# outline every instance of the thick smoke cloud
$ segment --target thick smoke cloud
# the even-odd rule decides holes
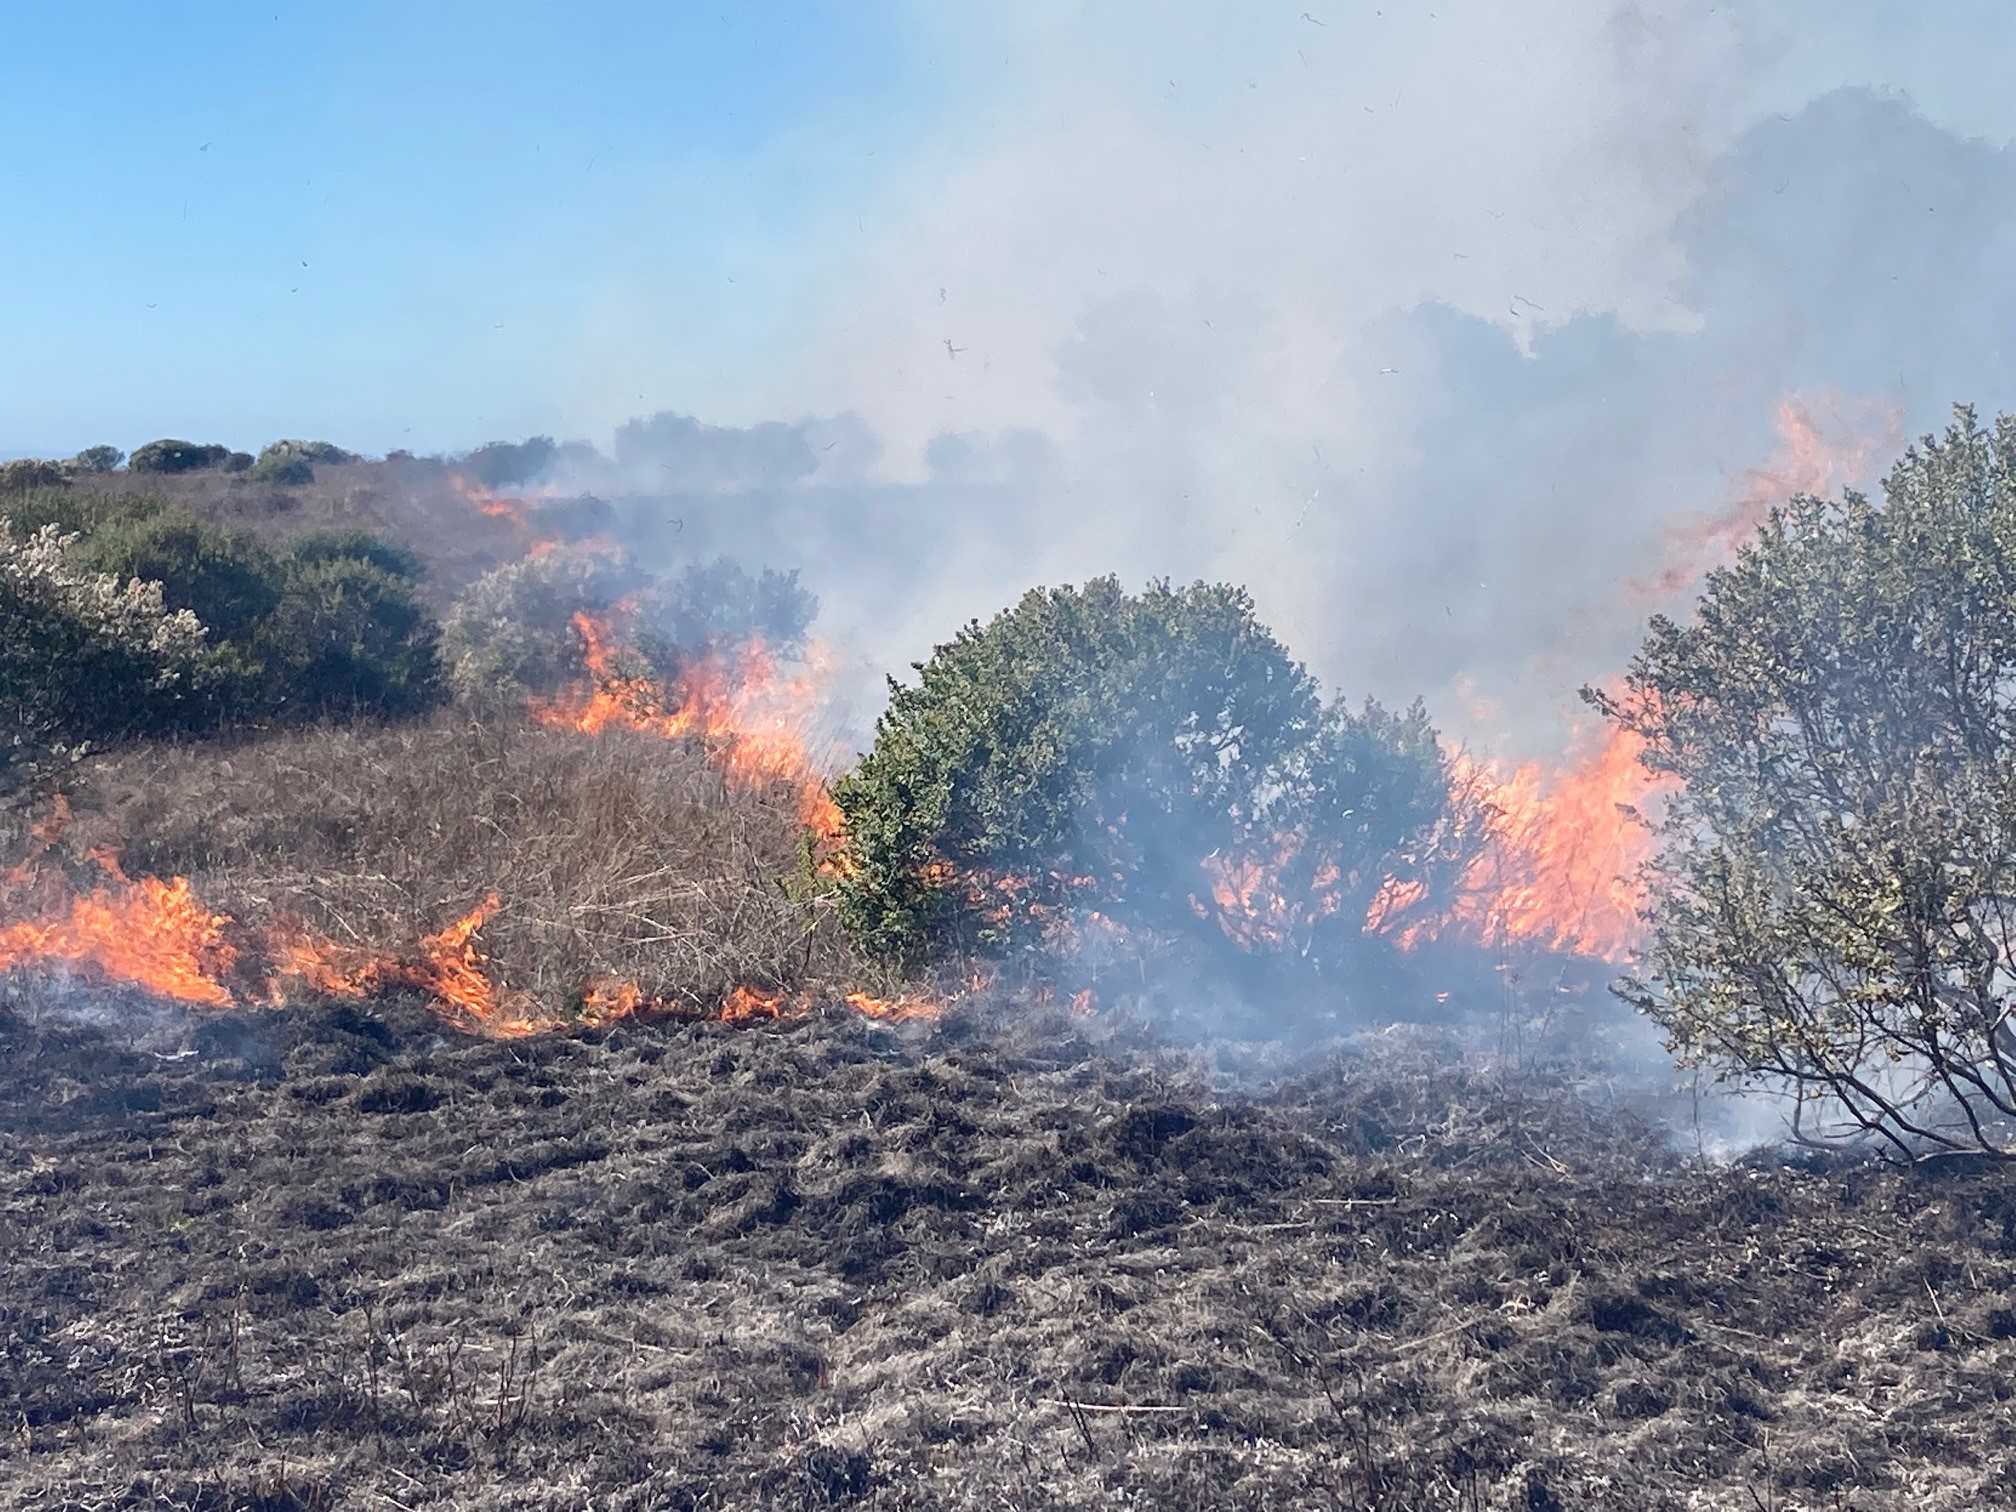
[[[2016,234],[2016,182],[2008,149],[1949,132],[1897,95],[1844,87],[1784,110],[1761,82],[1782,59],[1757,26],[1566,4],[1531,13],[1396,17],[1386,29],[1208,25],[1141,40],[1074,16],[1078,49],[964,160],[921,167],[919,204],[886,207],[894,230],[857,261],[832,264],[829,315],[779,393],[829,399],[829,418],[717,428],[671,413],[624,423],[608,457],[568,480],[624,496],[645,549],[675,557],[717,550],[803,571],[826,605],[825,632],[854,658],[857,718],[872,712],[879,676],[1032,585],[1108,572],[1243,580],[1281,634],[1333,688],[1399,701],[1421,692],[1455,733],[1521,755],[1557,746],[1579,682],[1614,675],[1634,645],[1677,528],[1728,512],[1781,444],[1773,419],[1787,395],[1805,401],[1829,444],[1883,461],[1890,441],[1938,425],[1952,400],[2011,405],[2007,257]],[[1033,48],[1059,24],[1039,6],[1001,45]]]

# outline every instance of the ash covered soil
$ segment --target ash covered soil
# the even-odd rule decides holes
[[[765,1028],[647,1024],[506,1043],[457,1038],[415,1005],[179,1019],[111,1033],[0,1009],[0,1504],[12,1507],[692,1507],[1981,1508],[2016,1505],[2016,1188],[2008,1173],[1688,1164],[1659,1131],[1560,1074],[1481,1070],[1432,1032],[1364,1034],[1314,1051],[1159,1050],[1144,1033],[1019,1012],[892,1029],[841,1016]]]

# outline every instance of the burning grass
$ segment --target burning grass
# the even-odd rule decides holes
[[[0,965],[66,965],[210,1006],[319,993],[358,997],[405,987],[423,991],[471,1027],[537,1029],[584,1010],[713,1013],[738,987],[802,1006],[800,993],[835,980],[856,991],[864,980],[813,888],[792,885],[808,874],[798,786],[725,777],[700,747],[616,729],[592,737],[502,722],[489,725],[446,716],[420,726],[317,728],[238,744],[146,747],[99,767],[76,801],[77,821],[32,867],[44,885],[91,846],[118,846],[133,884],[68,882],[27,922],[0,933]],[[129,945],[139,917],[178,931],[180,956],[154,964],[107,957],[111,944],[76,927],[101,922]]]

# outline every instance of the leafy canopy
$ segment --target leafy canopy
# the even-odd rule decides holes
[[[1250,597],[1235,586],[1154,584],[1133,596],[1110,576],[1076,587],[1033,591],[985,626],[974,621],[917,668],[916,685],[895,684],[872,750],[835,789],[852,852],[840,887],[844,917],[871,951],[909,961],[952,950],[1006,951],[1032,945],[1059,911],[1094,911],[1128,928],[1295,953],[1318,963],[1345,958],[1362,937],[1367,906],[1388,876],[1432,886],[1451,881],[1482,835],[1454,810],[1446,761],[1424,712],[1324,706],[1315,681],[1255,617]]]
[[[1653,942],[1643,970],[1622,991],[1666,1028],[1676,1050],[1727,1075],[1795,1092],[1799,1131],[1810,1138],[1878,1137],[1897,1155],[1979,1148],[2016,1158],[2016,1020],[2016,454],[2016,418],[1985,428],[1963,407],[1943,438],[1925,437],[1890,472],[1881,504],[1850,491],[1838,503],[1804,496],[1775,511],[1733,565],[1710,576],[1691,623],[1656,619],[1619,695],[1590,697],[1648,740],[1647,763],[1680,779],[1650,878]]]
[[[95,572],[77,559],[75,538],[50,525],[24,535],[0,517],[0,732],[0,801],[34,792],[95,746],[147,731],[203,685],[209,666],[203,627],[191,613],[165,608],[158,586]]]
[[[439,701],[438,628],[417,595],[418,563],[410,552],[360,531],[310,532],[277,553],[245,533],[229,531],[173,506],[109,516],[77,545],[79,560],[91,569],[158,585],[167,608],[190,610],[209,630],[211,670],[202,699],[182,705],[183,718],[211,724],[369,712],[399,717]]]

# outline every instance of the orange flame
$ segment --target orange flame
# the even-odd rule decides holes
[[[527,501],[523,498],[500,495],[481,484],[458,473],[452,473],[448,479],[451,488],[476,510],[487,517],[506,521],[519,528],[530,531],[531,522]]]
[[[774,656],[763,642],[754,638],[732,651],[710,651],[682,670],[668,687],[647,675],[621,670],[617,637],[609,620],[578,611],[571,620],[581,642],[586,684],[559,698],[533,700],[531,715],[541,725],[596,735],[609,728],[631,729],[668,739],[700,739],[730,781],[747,789],[782,785],[795,793],[800,820],[822,844],[833,846],[841,837],[842,819],[802,735],[826,671],[825,655],[816,647],[808,654],[806,668],[798,677],[780,677]]]
[[[496,1025],[503,1023],[497,990],[483,970],[483,958],[474,945],[474,935],[501,906],[498,894],[491,891],[478,906],[441,931],[420,941],[421,959],[410,974],[411,984],[430,992],[437,1000],[481,1024]]]
[[[108,879],[41,918],[0,928],[0,971],[30,966],[88,967],[111,981],[131,984],[159,996],[214,1007],[230,1006],[234,998],[222,980],[236,965],[237,951],[224,937],[230,918],[210,911],[192,893],[185,878],[128,880],[109,856],[103,859]]]
[[[493,980],[475,937],[501,906],[495,892],[443,929],[421,939],[413,956],[384,954],[318,937],[296,921],[276,921],[260,935],[205,907],[183,878],[129,880],[108,853],[100,857],[108,877],[85,895],[69,897],[42,917],[0,928],[0,970],[82,968],[101,978],[192,1006],[228,1009],[243,1000],[281,1006],[299,989],[358,1001],[401,988],[424,992],[441,1016],[465,1031],[511,1039],[565,1027],[567,1020],[527,1012],[523,998]],[[693,1011],[650,996],[634,981],[595,977],[582,994],[580,1023],[596,1027],[639,1016],[693,1018]],[[800,1018],[813,1013],[819,998],[740,985],[727,994],[712,1016],[729,1025]],[[944,1005],[920,994],[883,998],[857,991],[842,1000],[863,1017],[894,1023],[935,1020]],[[254,950],[240,952],[231,932],[258,942]],[[248,962],[265,964],[263,983],[255,970],[240,971]]]
[[[1457,780],[1473,784],[1497,813],[1489,845],[1468,872],[1450,910],[1437,917],[1413,917],[1423,892],[1417,887],[1390,885],[1375,898],[1366,927],[1391,935],[1405,948],[1453,934],[1490,946],[1525,944],[1617,962],[1628,958],[1642,935],[1640,866],[1651,856],[1657,838],[1640,810],[1670,786],[1670,780],[1641,766],[1642,739],[1630,730],[1612,726],[1589,754],[1550,777],[1532,762],[1505,775],[1459,758]]]
[[[1730,556],[1766,518],[1772,508],[1797,495],[1823,495],[1864,478],[1877,451],[1895,449],[1902,416],[1895,406],[1826,393],[1807,397],[1790,393],[1779,400],[1774,417],[1779,445],[1764,465],[1745,471],[1743,488],[1723,508],[1673,528],[1668,534],[1668,559],[1651,577],[1634,581],[1632,587],[1639,596],[1671,594],[1692,587],[1709,568]]]
[[[908,995],[886,1000],[860,991],[845,995],[846,1004],[864,1017],[887,1022],[931,1021],[941,1016],[944,1007],[933,999]]]

